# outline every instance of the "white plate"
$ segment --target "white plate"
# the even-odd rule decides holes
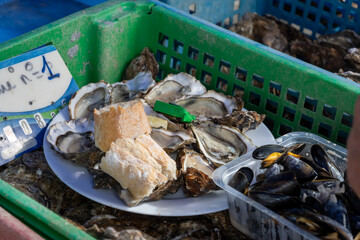
[[[216,212],[228,209],[228,204],[225,191],[221,190],[212,192],[196,198],[186,198],[181,189],[175,195],[169,195],[162,199],[157,201],[140,203],[137,207],[128,207],[118,196],[114,190],[97,189],[93,188],[93,178],[86,168],[74,165],[69,161],[62,158],[63,157],[52,149],[46,138],[49,128],[48,126],[44,138],[43,147],[46,159],[53,172],[67,185],[75,191],[88,198],[104,205],[126,211],[140,214],[160,216],[189,216],[205,214]],[[263,123],[255,130],[248,131],[246,134],[252,140],[254,144],[258,146],[271,143],[276,143],[272,134]],[[51,122],[49,125],[50,126],[58,121],[69,121],[68,108],[64,108]]]

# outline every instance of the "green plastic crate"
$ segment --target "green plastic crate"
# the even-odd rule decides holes
[[[159,79],[164,78],[168,73],[187,72],[192,73],[203,82],[206,87],[229,94],[243,91],[245,108],[267,114],[266,123],[276,137],[290,131],[309,131],[321,135],[334,142],[345,144],[352,122],[353,107],[360,90],[353,82],[326,75],[320,70],[311,68],[309,64],[292,61],[286,56],[235,34],[225,33],[223,29],[205,21],[192,19],[186,16],[149,2],[109,1],[95,7],[74,14],[4,43],[0,44],[0,61],[17,55],[46,44],[53,44],[58,50],[79,86],[102,80],[112,83],[120,80],[126,67],[133,58],[140,54],[141,50],[147,46],[153,51],[160,65]],[[24,206],[19,202],[12,203],[10,199],[16,199],[19,194],[14,190],[0,191],[1,205],[32,227],[41,232],[39,224],[31,219],[39,213],[40,207],[35,204],[27,210],[28,216],[23,217],[21,211]],[[57,216],[44,211],[49,220],[58,221]],[[12,189],[5,183],[0,181],[0,189]],[[80,39],[73,41],[71,35],[80,33]],[[46,235],[51,237],[51,229],[50,225]]]

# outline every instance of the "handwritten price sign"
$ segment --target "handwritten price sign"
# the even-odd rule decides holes
[[[21,155],[26,152],[33,150],[41,146],[44,133],[47,125],[50,121],[70,99],[72,94],[76,92],[78,88],[70,73],[60,55],[54,46],[47,46],[26,53],[22,55],[0,62],[0,166]]]

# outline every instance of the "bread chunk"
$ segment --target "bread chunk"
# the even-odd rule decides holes
[[[176,179],[176,163],[151,137],[150,135],[146,134],[140,136],[135,139],[135,142],[139,144],[143,147],[148,150],[150,156],[156,160],[161,166],[162,168],[161,172],[170,180]]]
[[[129,152],[124,150],[119,146],[112,142],[110,149],[102,159],[100,165],[101,170],[108,174],[116,180],[121,184],[122,188],[127,189],[132,195],[136,199],[141,199],[146,197],[150,195],[156,187],[160,186],[164,184],[168,181],[167,177],[160,172],[156,170],[149,164],[141,160],[134,156]]]
[[[150,133],[151,129],[146,115],[142,103],[139,101],[131,101],[110,105],[99,110],[95,109],[94,111],[95,131],[95,142],[96,146],[100,148],[104,152],[108,151],[112,142],[119,138],[135,138],[141,135]]]

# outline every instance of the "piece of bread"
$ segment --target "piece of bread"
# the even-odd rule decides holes
[[[147,149],[151,157],[155,159],[161,166],[162,168],[161,172],[170,180],[176,179],[176,163],[151,137],[150,135],[146,134],[142,135],[141,135],[135,139],[135,142]]]
[[[94,130],[95,138],[95,142],[96,146],[100,148],[104,152],[108,151],[112,142],[119,138],[135,138],[141,135],[151,132],[151,128],[144,110],[142,103],[139,101],[129,101],[107,106],[99,110],[95,109],[94,111],[95,131]]]
[[[153,167],[156,170],[160,172],[162,171],[162,167],[154,158],[150,156],[149,152],[141,145],[135,142],[135,139],[127,138],[120,139],[120,138],[115,141],[116,145],[133,156],[139,159]]]
[[[116,180],[121,184],[122,188],[127,189],[135,199],[140,199],[144,198],[148,196],[153,192],[155,188],[164,184],[168,181],[168,178],[160,172],[156,170],[149,164],[137,158],[130,153],[124,150],[119,146],[112,142],[110,148],[105,155],[101,160],[100,166],[101,170],[108,174]]]

